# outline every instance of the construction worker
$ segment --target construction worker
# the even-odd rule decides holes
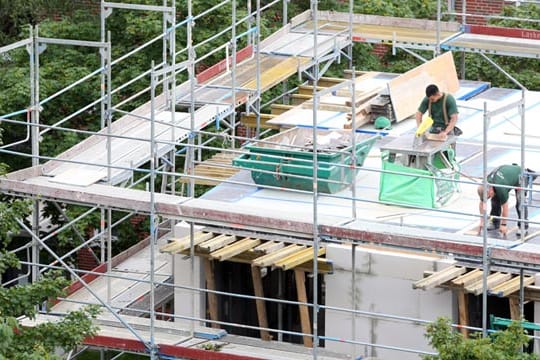
[[[526,206],[521,214],[520,190],[522,189],[520,183],[522,175],[528,177],[527,182],[531,184],[537,176],[533,171],[527,168],[524,173],[521,167],[515,164],[510,165],[502,165],[493,170],[487,177],[488,187],[486,191],[487,198],[484,201],[484,189],[483,185],[479,185],[477,190],[480,200],[479,207],[479,211],[482,216],[486,212],[488,198],[491,202],[490,221],[486,230],[492,230],[499,229],[501,234],[507,235],[507,223],[509,212],[508,203],[510,190],[514,189],[515,193],[516,201],[515,205],[518,216],[518,231],[517,236],[521,235],[521,219],[523,222],[523,228],[526,234],[528,227],[528,211]],[[483,225],[483,216],[480,221],[478,232],[480,235]],[[526,188],[523,193],[523,197],[527,196]]]
[[[439,91],[438,86],[431,84],[426,87],[425,92],[426,96],[423,99],[415,115],[416,123],[418,127],[422,121],[423,114],[428,110],[428,114],[433,120],[433,124],[429,132],[433,134],[438,134],[438,139],[442,141],[446,140],[448,135],[454,135],[459,136],[462,132],[456,125],[458,118],[458,111],[455,98],[450,94],[446,94]]]

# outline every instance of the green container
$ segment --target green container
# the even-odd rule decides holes
[[[233,160],[233,164],[240,167],[251,169],[251,176],[256,184],[302,190],[313,191],[313,149],[312,144],[313,130],[309,128],[293,128],[265,139],[261,142],[250,144],[244,147],[250,152]],[[357,171],[356,167],[362,166],[373,144],[381,136],[369,134],[355,134],[355,142],[356,168],[351,167],[352,139],[351,130],[319,130],[317,132],[317,159],[318,168],[317,175],[318,179],[317,186],[319,192],[328,193],[335,193],[343,189],[353,181]]]

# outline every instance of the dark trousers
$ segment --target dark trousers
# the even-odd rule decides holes
[[[495,194],[491,199],[491,210],[490,215],[493,216],[493,223],[496,228],[499,228],[501,218],[497,218],[501,216],[501,204],[499,199]],[[520,195],[518,191],[519,190],[515,190],[516,199],[516,203],[515,205],[518,216],[518,219],[528,220],[528,209],[526,205],[524,208],[524,213],[522,218],[521,210]],[[527,221],[524,221],[524,229],[527,230],[529,225]],[[517,224],[519,229],[521,229],[521,222],[518,220]],[[523,195],[525,198],[527,195],[527,191]]]

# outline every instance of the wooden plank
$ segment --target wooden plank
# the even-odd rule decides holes
[[[497,273],[490,274],[487,278],[487,287],[488,291],[500,284],[510,279],[512,275],[508,273],[495,272]],[[482,279],[469,285],[465,287],[466,291],[474,294],[475,295],[480,295],[483,291],[483,279]]]
[[[468,286],[472,283],[479,281],[482,278],[483,274],[483,270],[479,269],[475,269],[458,277],[453,280],[452,279],[452,284],[459,286]]]
[[[334,271],[333,265],[333,261],[323,258],[318,258],[317,261],[317,265],[318,273],[321,274],[332,274]],[[299,265],[294,268],[300,270],[307,272],[312,272],[314,267],[313,261],[309,261],[307,262]]]
[[[429,276],[413,283],[413,289],[419,289],[426,290],[440,285],[466,272],[466,268],[457,266],[450,266],[440,271],[436,272]]]
[[[512,320],[522,321],[522,316],[521,311],[519,298],[517,297],[511,297],[507,300],[509,300],[510,316]]]
[[[393,79],[388,82],[389,91],[395,115],[398,122],[414,115],[420,103],[425,95],[425,89],[428,84],[436,84],[442,92],[455,93],[459,88],[459,82],[452,54],[451,52],[447,52]]]
[[[206,288],[209,290],[216,291],[216,286],[213,268],[213,263],[208,259],[202,259],[204,267],[205,276],[206,282]],[[217,294],[212,292],[208,292],[207,295],[208,300],[209,316],[212,321],[219,321],[218,312],[218,303]],[[220,328],[220,324],[212,322],[211,325],[212,328]]]
[[[236,240],[236,237],[233,235],[222,234],[218,236],[209,240],[198,245],[196,246],[200,249],[208,252],[212,252],[225,246],[232,243]]]
[[[221,261],[227,260],[245,251],[247,251],[260,244],[261,240],[257,239],[245,238],[230,245],[224,247],[209,254],[211,257],[217,259]]]
[[[271,104],[270,106],[272,115],[279,115],[295,107],[293,105],[277,104]]]
[[[257,313],[258,321],[258,325],[263,329],[260,329],[260,335],[261,339],[269,341],[273,339],[267,330],[268,324],[266,309],[265,301],[263,300],[264,296],[264,291],[262,281],[261,268],[256,266],[251,268],[253,287],[255,296],[259,298],[255,300],[256,304]]]
[[[355,118],[355,127],[357,128],[371,122],[371,115],[368,113],[363,112],[358,114],[357,114]],[[352,129],[352,119],[349,119],[343,126],[344,129]]]
[[[190,235],[188,235],[180,239],[170,238],[171,242],[161,247],[160,252],[167,252],[172,254],[181,252],[191,247],[191,242]],[[215,233],[199,231],[194,234],[193,242],[195,246],[214,237],[215,237]]]
[[[312,96],[311,95],[297,94],[292,94],[291,97],[291,101],[293,105],[299,105],[312,98]]]
[[[302,250],[296,252],[290,255],[275,262],[273,265],[285,271],[293,268],[308,261],[313,259],[314,250],[313,247],[309,247]],[[317,257],[325,254],[325,248],[319,248],[317,253]]]
[[[469,326],[469,316],[468,301],[468,297],[464,290],[465,289],[458,289],[456,292],[458,302],[458,306],[459,326]],[[468,328],[459,327],[460,331],[462,335],[466,338],[468,337]]]
[[[490,289],[490,294],[500,297],[504,297],[508,296],[513,293],[519,291],[520,287],[520,277],[516,276],[509,281],[504,282],[497,285]],[[534,281],[534,277],[530,276],[523,276],[523,286],[533,285]]]
[[[303,303],[307,303],[307,294],[305,284],[305,272],[297,269],[295,269],[295,280],[297,292],[297,298],[298,302]],[[311,323],[309,315],[309,308],[305,305],[299,305],[300,318],[302,333],[307,334],[312,334],[311,329]],[[303,338],[304,346],[311,348],[313,345],[311,336],[305,336]]]
[[[377,87],[377,88],[364,92],[356,92],[355,101],[355,106],[358,107],[376,96],[382,91],[382,87]],[[349,97],[349,99],[346,103],[347,106],[352,106],[352,98]]]
[[[540,302],[540,286],[528,285],[530,286],[525,286],[524,291],[524,296],[527,301],[535,301]]]
[[[318,86],[325,87],[331,87],[335,85],[339,84],[345,81],[346,80],[341,78],[327,77],[321,77],[317,82]]]
[[[241,122],[244,126],[252,128],[256,128],[257,124],[257,118],[256,114],[252,113],[247,114],[243,113],[240,119]],[[272,114],[260,114],[260,120],[259,127],[265,129],[278,129],[280,127],[272,124],[268,124],[267,121],[273,119],[278,115]]]
[[[274,252],[284,247],[286,245],[282,242],[266,241],[253,249],[254,252],[266,254],[269,253]]]
[[[312,96],[315,87],[312,85],[301,85],[299,86],[298,87],[298,94],[300,94]],[[316,89],[318,90],[316,91],[320,91],[325,89],[325,87],[318,85]]]
[[[287,257],[287,256],[304,248],[305,246],[293,244],[285,247],[275,252],[264,255],[253,260],[252,265],[261,267],[273,265],[277,261],[282,258]]]
[[[287,79],[299,70],[297,69],[311,60],[307,58],[290,57],[283,60],[271,67],[263,70],[263,71],[260,75],[260,79],[261,89],[268,89]],[[257,80],[253,75],[252,80],[248,81],[241,86],[244,88],[253,90],[257,90]]]

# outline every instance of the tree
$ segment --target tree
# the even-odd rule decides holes
[[[50,322],[27,328],[21,327],[18,318],[22,315],[33,319],[37,313],[36,307],[45,301],[62,295],[69,281],[58,272],[49,272],[39,281],[25,286],[0,287],[0,360],[57,359],[53,354],[56,348],[71,349],[82,342],[87,337],[95,334],[98,328],[91,322],[99,310],[95,307],[89,307],[70,313],[57,323]],[[20,263],[14,254],[8,251],[8,247],[13,235],[21,231],[16,219],[26,218],[30,208],[30,203],[25,200],[18,200],[5,197],[0,201],[0,278],[8,268],[20,268]],[[0,175],[4,174],[7,166],[0,164]]]
[[[453,360],[457,359],[466,360],[527,360],[538,359],[538,355],[525,353],[521,351],[524,345],[528,345],[529,339],[519,322],[515,321],[505,330],[494,333],[488,337],[482,338],[480,333],[474,333],[470,339],[463,338],[463,335],[452,328],[450,320],[446,318],[438,318],[435,322],[428,325],[425,336],[429,339],[429,343],[436,349],[439,354],[434,356],[430,355],[422,357],[425,360]]]

